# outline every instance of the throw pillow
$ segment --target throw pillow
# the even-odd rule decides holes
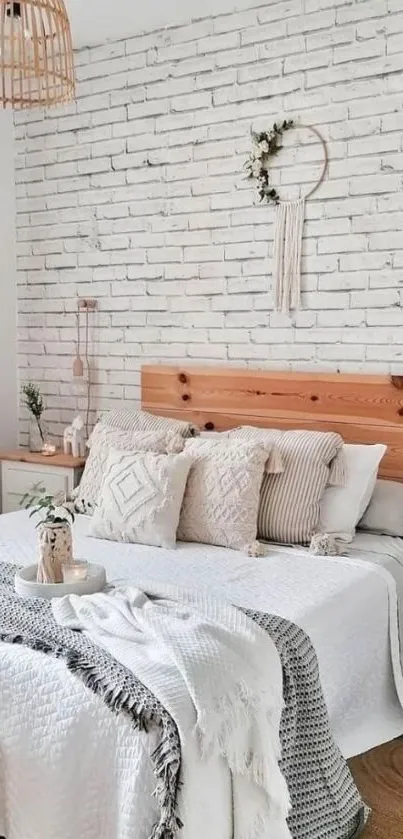
[[[231,548],[242,549],[256,539],[257,523],[260,489],[265,465],[269,452],[260,445],[236,442],[231,443],[227,440],[221,442],[217,438],[213,440],[199,439],[186,442],[185,453],[191,455],[194,461],[190,471],[182,507],[178,531],[178,539],[216,545]]]
[[[181,504],[192,459],[188,454],[162,455],[146,452],[134,453],[112,449],[107,460],[105,476],[98,505],[91,520],[90,535],[99,538],[122,542],[129,542],[170,548],[175,546]]]
[[[158,453],[177,452],[183,450],[184,440],[177,432],[129,432],[107,426],[100,422],[95,427],[87,444],[90,450],[79,486],[75,494],[75,505],[77,512],[91,514],[96,506],[101,488],[109,453],[112,447],[130,451],[150,451]]]
[[[375,486],[368,508],[358,524],[359,529],[392,536],[397,537],[403,537],[403,484],[395,481],[381,480],[377,480]]]
[[[176,432],[185,438],[199,435],[199,429],[192,423],[172,418],[159,416],[140,410],[133,410],[126,408],[110,410],[102,416],[102,422],[112,427],[128,431]]]
[[[357,525],[369,504],[375,487],[379,465],[386,451],[387,447],[381,444],[371,445],[360,445],[344,444],[343,449],[343,456],[346,468],[346,478],[345,485],[341,487],[328,487],[323,496],[320,507],[320,527],[323,532],[331,534],[336,538],[349,542],[353,539]]]
[[[338,434],[298,430],[284,431],[273,429],[263,429],[246,426],[231,431],[228,438],[241,441],[250,440],[264,444],[275,445],[283,460],[283,472],[275,474],[268,474],[266,469],[262,485],[258,518],[258,537],[264,540],[283,543],[308,544],[317,529],[320,511],[320,502],[327,485],[332,478],[334,483],[342,481],[344,477],[342,463],[338,461],[337,455],[343,444],[343,440]]]

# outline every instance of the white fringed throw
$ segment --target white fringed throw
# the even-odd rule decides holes
[[[51,602],[56,622],[65,627],[82,630],[139,678],[160,700],[177,723],[182,747],[182,767],[185,774],[189,750],[198,743],[199,759],[211,757],[225,759],[233,777],[234,821],[234,839],[261,839],[267,835],[282,839],[292,839],[286,823],[290,803],[287,787],[278,765],[280,753],[279,725],[283,704],[281,663],[272,640],[259,626],[225,600],[214,598],[208,590],[198,589],[191,591],[161,584],[147,584],[146,591],[131,587],[124,587],[105,593],[81,597],[73,595]],[[275,823],[273,831],[264,832]]]
[[[281,202],[277,205],[275,227],[273,274],[275,285],[275,304],[277,309],[287,313],[292,309],[298,309],[300,305],[300,272],[303,228],[305,211],[305,199],[301,198],[296,201]]]

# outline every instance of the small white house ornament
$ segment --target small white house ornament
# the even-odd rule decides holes
[[[63,441],[64,445],[64,454],[71,454],[75,457],[85,457],[86,437],[86,433],[84,423],[80,415],[73,420],[72,424],[65,429]]]

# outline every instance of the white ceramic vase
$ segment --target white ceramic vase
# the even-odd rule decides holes
[[[37,583],[63,583],[62,565],[70,563],[73,559],[72,538],[72,530],[70,525],[66,523],[52,524],[47,524],[43,523],[38,530],[38,549],[39,553],[38,560]]]

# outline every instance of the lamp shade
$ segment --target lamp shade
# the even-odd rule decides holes
[[[39,106],[50,106],[73,101],[75,93],[75,79],[70,25],[64,0],[22,0],[15,2],[0,0],[0,104],[5,108],[21,109]]]

